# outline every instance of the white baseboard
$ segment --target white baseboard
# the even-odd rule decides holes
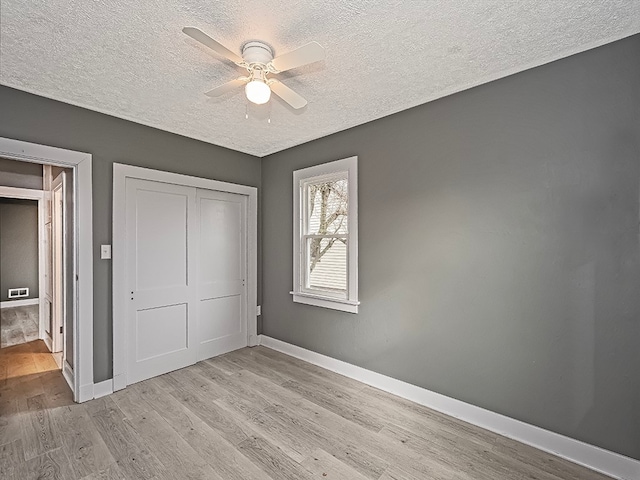
[[[113,393],[113,379],[110,379],[94,384],[93,398],[99,398]]]
[[[75,392],[73,371],[70,365],[65,361],[62,369],[62,373],[64,378],[70,387],[73,392]]]
[[[81,385],[76,394],[76,403],[82,403],[94,399],[94,383],[87,383],[89,384]]]
[[[126,380],[126,376],[125,374],[121,374],[119,375],[115,375],[113,379],[113,392],[118,391],[123,389],[127,387]]]
[[[0,309],[17,307],[35,305],[39,304],[39,298],[31,298],[29,299],[15,300],[11,300],[0,302]]]
[[[640,478],[640,461],[543,429],[467,403],[431,391],[330,357],[266,336],[261,334],[260,341],[261,345],[300,359],[425,406],[472,424],[526,444],[602,473],[621,480],[635,480]]]

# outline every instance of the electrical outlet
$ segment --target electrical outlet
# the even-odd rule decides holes
[[[101,259],[111,259],[111,245],[101,245]]]

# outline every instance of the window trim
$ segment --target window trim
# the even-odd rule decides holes
[[[357,156],[347,158],[305,168],[293,172],[293,286],[294,290],[290,292],[294,302],[323,307],[358,314],[358,245],[357,170]],[[308,290],[303,284],[306,280],[302,270],[306,265],[302,258],[306,250],[305,243],[308,236],[304,234],[304,223],[308,220],[304,217],[305,209],[304,189],[306,185],[328,178],[334,178],[343,173],[347,174],[348,203],[347,210],[347,234],[336,235],[342,238],[347,238],[347,298],[329,294],[324,295],[318,290]]]

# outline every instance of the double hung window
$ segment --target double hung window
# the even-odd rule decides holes
[[[297,302],[356,313],[358,308],[357,287],[357,157],[353,157],[299,170],[294,172],[294,283],[293,300]]]

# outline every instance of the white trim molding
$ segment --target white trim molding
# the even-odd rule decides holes
[[[37,298],[30,298],[32,299],[11,300],[0,302],[0,309],[9,308],[24,306],[39,305],[41,299]]]
[[[114,163],[113,168],[113,199],[112,274],[113,330],[113,391],[121,390],[128,385],[126,367],[127,363],[126,312],[126,267],[124,254],[126,237],[126,207],[125,203],[126,179],[132,178],[238,194],[247,196],[247,346],[256,346],[259,342],[257,328],[257,188],[209,179]]]
[[[264,346],[348,377],[477,426],[534,447],[588,468],[620,480],[637,480],[640,476],[640,461],[514,419],[428,390],[321,354],[261,334],[259,343]]]
[[[357,170],[358,157],[354,156],[293,171],[293,289],[290,293],[294,302],[337,310],[357,314],[359,305],[358,296],[358,186]],[[310,210],[307,192],[314,185],[343,180],[347,181],[347,197],[346,232],[314,234],[310,231]],[[346,289],[317,288],[311,286],[310,275],[308,241],[324,240],[328,238],[344,240],[346,247]],[[338,217],[341,225],[344,217]]]
[[[104,381],[97,383],[93,385],[93,398],[100,398],[113,393],[114,389],[113,388],[113,382],[112,378]]]
[[[75,250],[73,256],[74,270],[78,278],[74,285],[74,296],[77,300],[74,311],[74,366],[73,373],[74,401],[83,402],[93,398],[93,230],[92,207],[92,158],[90,154],[0,137],[0,157],[21,161],[65,167],[74,169],[76,182],[74,195],[75,211]],[[42,225],[43,219],[39,219]]]
[[[74,383],[74,377],[73,370],[69,364],[67,363],[69,362],[64,361],[62,367],[62,372],[63,376],[67,382],[71,390],[75,392]]]

